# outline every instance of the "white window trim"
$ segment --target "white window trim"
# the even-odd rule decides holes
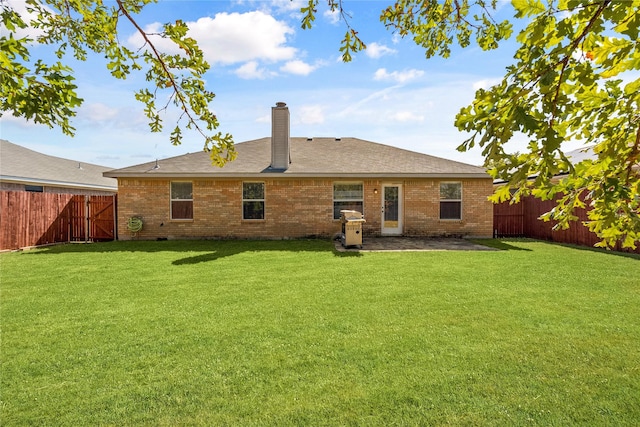
[[[441,196],[441,184],[460,184],[460,199],[445,199],[439,198],[439,220],[442,221],[462,221],[463,217],[463,183],[460,181],[440,181],[439,186],[439,197]],[[460,218],[441,218],[442,214],[441,205],[442,202],[460,202]]]
[[[193,217],[191,218],[173,218],[173,201],[190,201],[192,204],[192,212],[194,207],[193,205],[194,201],[193,196],[193,181],[179,180],[171,180],[169,185],[170,211],[170,221],[193,221]],[[173,191],[172,190],[172,183],[191,183],[191,199],[173,199],[172,196]]]
[[[362,202],[362,213],[364,217],[365,206],[364,201],[364,181],[334,181],[332,187],[332,217],[335,210],[335,202]],[[335,199],[335,185],[362,185],[362,199]],[[333,217],[333,220],[339,220],[340,218]]]
[[[242,181],[242,189],[241,187],[242,194],[241,213],[241,217],[243,221],[264,221],[266,218],[266,185],[264,181]],[[263,202],[263,218],[258,219],[246,218],[244,216],[244,202]],[[262,184],[263,188],[263,199],[244,199],[244,184]]]

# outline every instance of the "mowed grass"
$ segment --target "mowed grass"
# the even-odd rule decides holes
[[[2,325],[1,426],[40,425],[365,425],[637,425],[640,419],[640,260],[636,257],[529,241],[490,241],[502,251],[337,254],[329,241],[167,241],[66,245],[0,255],[0,313]]]

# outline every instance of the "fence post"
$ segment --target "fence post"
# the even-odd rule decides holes
[[[114,241],[118,241],[118,227],[117,206],[117,194],[112,195],[113,205],[113,235]]]
[[[89,233],[90,221],[89,204],[90,206],[89,196],[86,195],[84,196],[85,200],[85,207],[84,211],[85,221],[86,226],[85,229],[85,242],[86,244],[89,240]]]

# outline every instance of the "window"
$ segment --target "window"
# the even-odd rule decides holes
[[[30,192],[43,192],[43,186],[33,185],[25,185],[25,191]]]
[[[462,189],[462,183],[458,182],[442,182],[440,185],[440,219],[447,220],[461,220]]]
[[[256,182],[243,182],[243,219],[248,220],[262,220],[265,216],[265,190],[264,183]]]
[[[186,220],[193,219],[193,207],[192,184],[191,182],[171,182],[171,219]]]
[[[333,219],[340,219],[340,210],[354,210],[363,213],[363,183],[334,183],[333,194]]]

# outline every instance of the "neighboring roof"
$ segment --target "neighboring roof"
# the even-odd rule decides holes
[[[585,146],[587,147],[582,147],[565,153],[565,156],[573,163],[571,164],[576,164],[584,160],[597,160],[597,155],[593,152],[594,146]]]
[[[490,178],[484,168],[355,138],[306,138],[294,137],[290,139],[290,166],[286,171],[270,170],[271,150],[271,137],[236,144],[237,159],[221,168],[213,165],[207,152],[198,152],[138,165],[110,171],[104,176],[115,177],[169,177],[173,178],[222,177],[266,178],[271,177],[329,177],[362,178],[382,177],[387,178],[413,177],[464,178]]]
[[[29,184],[96,190],[117,192],[117,180],[103,176],[104,172],[112,169],[112,168],[46,155],[0,139],[0,181]]]
[[[597,155],[593,150],[595,146],[592,145],[583,147],[564,153],[568,160],[574,165],[575,165],[585,160],[597,160]],[[501,179],[497,179],[493,181],[494,185],[504,184],[508,181]],[[533,174],[528,177],[528,179],[532,179],[536,178],[539,174]],[[562,176],[567,175],[567,172],[562,172],[555,176]]]

